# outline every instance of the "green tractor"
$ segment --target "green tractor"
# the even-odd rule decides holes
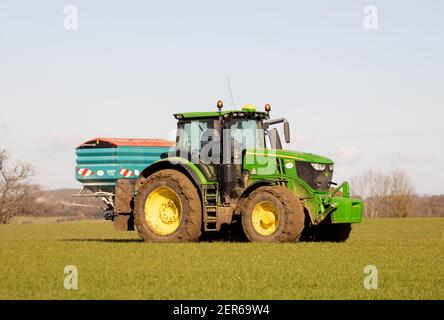
[[[239,110],[224,111],[222,101],[217,101],[218,112],[195,112],[174,114],[177,121],[177,136],[175,150],[163,155],[162,159],[150,165],[141,172],[132,192],[136,194],[132,201],[134,221],[140,236],[147,242],[193,242],[214,234],[239,232],[251,242],[293,242],[301,240],[342,242],[348,238],[351,231],[351,224],[362,222],[363,203],[360,199],[350,198],[349,183],[344,182],[338,186],[332,180],[334,164],[330,159],[315,154],[284,150],[276,125],[283,124],[285,141],[290,142],[289,122],[283,118],[270,120],[271,105],[266,105],[264,113],[248,105]],[[116,189],[116,195],[123,192]]]

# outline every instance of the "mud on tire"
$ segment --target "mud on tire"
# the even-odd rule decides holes
[[[250,194],[244,203],[243,207],[241,208],[243,229],[248,239],[253,242],[291,242],[298,241],[303,231],[305,218],[303,205],[294,193],[285,187],[279,186],[267,186],[259,188]],[[275,231],[270,235],[265,236],[258,233],[253,225],[252,218],[254,208],[260,203],[265,201],[271,203],[275,206],[278,216],[278,224]]]
[[[187,176],[175,170],[166,169],[157,172],[148,177],[139,188],[135,201],[134,216],[135,214],[135,224],[140,237],[146,242],[194,242],[199,240],[202,232],[202,208],[200,196],[195,186]],[[180,223],[177,229],[171,234],[165,235],[161,235],[151,228],[146,219],[145,214],[145,204],[151,192],[162,187],[166,187],[174,191],[180,200],[182,206]]]

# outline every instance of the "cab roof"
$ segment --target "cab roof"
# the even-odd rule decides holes
[[[240,110],[230,110],[224,111],[218,112],[220,111],[198,112],[190,112],[180,113],[174,114],[174,117],[179,120],[186,119],[190,119],[211,118],[215,118],[221,116],[228,116],[234,114],[240,115],[241,114],[247,114],[247,113],[255,115],[256,117],[265,118],[269,115],[265,112],[260,111],[256,111],[256,109],[252,108],[243,108]]]

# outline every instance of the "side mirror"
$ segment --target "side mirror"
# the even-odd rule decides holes
[[[285,139],[286,143],[290,143],[291,141],[290,129],[289,122],[285,120],[284,123],[284,131]]]
[[[275,125],[283,122],[284,128],[285,139],[286,143],[290,143],[291,140],[289,123],[286,119],[282,118],[278,118],[278,119],[269,120],[264,122],[264,129],[268,130],[267,129],[272,125]]]

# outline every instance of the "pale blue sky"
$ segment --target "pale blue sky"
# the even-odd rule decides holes
[[[291,148],[325,155],[334,159],[337,167],[336,181],[348,179],[369,169],[386,171],[401,169],[407,172],[419,193],[444,193],[444,131],[443,127],[444,109],[444,2],[440,1],[97,1],[36,1],[0,0],[0,146],[10,149],[13,156],[34,164],[38,172],[37,181],[48,188],[80,186],[74,179],[74,147],[85,140],[98,136],[133,137],[167,137],[176,124],[171,114],[183,111],[213,110],[217,99],[222,98],[227,106],[231,106],[225,78],[229,76],[237,106],[250,103],[262,108],[265,103],[272,104],[274,117],[283,116],[290,120],[294,138]],[[77,5],[79,30],[65,31],[63,7],[68,4]],[[365,5],[376,5],[379,15],[379,30],[366,30],[363,26]]]

